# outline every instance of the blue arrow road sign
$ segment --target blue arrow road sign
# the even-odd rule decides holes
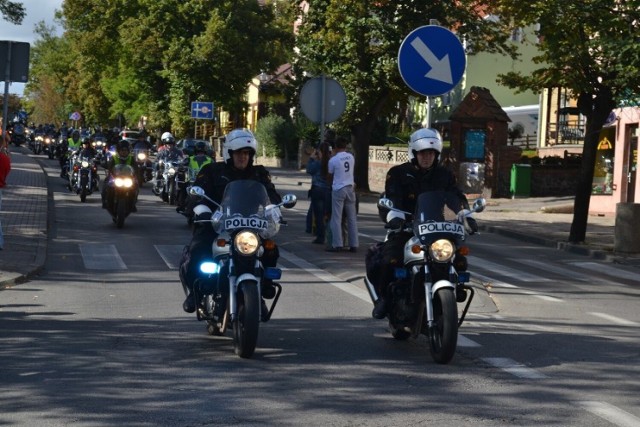
[[[214,111],[214,104],[211,102],[191,102],[191,117],[195,119],[209,119],[209,120],[213,119]]]
[[[427,25],[415,29],[403,40],[398,53],[398,66],[400,74],[407,85],[417,93],[427,96],[439,96],[452,90],[462,78],[466,65],[466,58],[463,46],[455,34],[443,27],[432,25]]]

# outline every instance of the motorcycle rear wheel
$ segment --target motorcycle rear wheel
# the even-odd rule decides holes
[[[431,355],[434,361],[440,364],[446,364],[450,362],[454,356],[457,344],[458,326],[457,304],[453,289],[445,288],[437,291],[433,299],[433,305],[434,323],[427,333]]]
[[[249,283],[245,282],[239,286],[237,302],[237,315],[233,323],[234,350],[237,355],[242,358],[250,358],[254,353],[257,342],[260,318],[259,314],[260,310],[260,297],[258,292],[257,283]]]

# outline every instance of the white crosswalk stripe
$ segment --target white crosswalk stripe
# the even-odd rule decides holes
[[[154,245],[155,249],[166,264],[170,269],[175,270],[179,269],[179,264],[183,251],[184,245]]]
[[[79,247],[82,258],[86,269],[93,270],[126,270],[127,267],[116,249],[115,245],[95,244],[80,244]]]

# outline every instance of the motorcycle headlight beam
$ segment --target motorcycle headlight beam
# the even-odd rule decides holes
[[[254,232],[244,231],[237,234],[234,239],[234,247],[240,254],[245,255],[251,255],[255,253],[259,247],[259,242],[258,237]]]
[[[447,262],[451,260],[455,253],[455,247],[451,241],[445,239],[441,239],[432,243],[429,248],[429,253],[432,258],[437,262]]]

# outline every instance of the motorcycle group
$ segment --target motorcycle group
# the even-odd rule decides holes
[[[223,148],[224,162],[216,162],[207,155],[207,147],[196,143],[194,156],[189,157],[176,147],[175,137],[169,132],[162,133],[155,163],[150,162],[150,144],[131,144],[125,138],[112,145],[95,136],[81,137],[76,129],[58,151],[62,177],[68,180],[68,189],[80,195],[81,201],[99,188],[97,167],[100,163],[107,172],[102,187],[102,205],[111,215],[118,228],[122,227],[126,216],[135,211],[138,189],[145,182],[153,182],[152,192],[187,217],[193,228],[192,240],[184,248],[178,273],[186,297],[183,310],[196,315],[197,320],[206,322],[208,334],[224,335],[228,328],[232,334],[235,353],[244,358],[252,357],[256,347],[260,322],[269,322],[283,288],[277,281],[283,272],[277,267],[279,252],[274,239],[284,222],[280,208],[293,208],[297,200],[294,194],[278,195],[268,172],[263,166],[253,164],[258,145],[254,135],[246,129],[235,129],[225,136]],[[452,360],[457,346],[458,329],[464,320],[474,295],[468,270],[466,238],[478,230],[472,213],[483,211],[487,203],[480,197],[470,207],[465,195],[458,189],[454,175],[438,163],[443,140],[437,130],[424,128],[416,131],[409,137],[409,162],[391,168],[387,176],[385,190],[378,203],[379,213],[387,231],[385,240],[371,246],[365,256],[366,273],[364,281],[374,306],[372,316],[377,319],[387,319],[392,336],[399,341],[426,335],[432,359],[444,365]],[[459,303],[464,305],[461,314],[457,312]]]

